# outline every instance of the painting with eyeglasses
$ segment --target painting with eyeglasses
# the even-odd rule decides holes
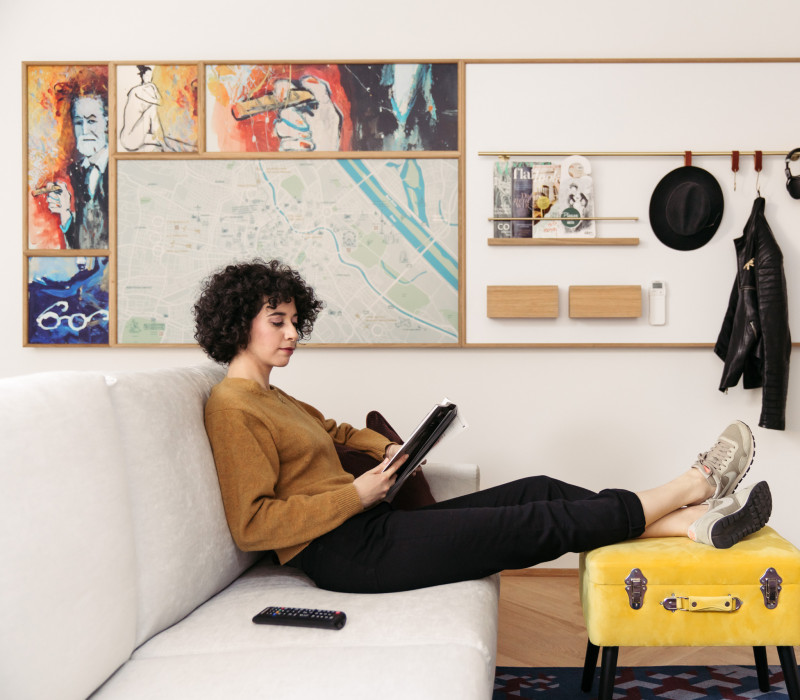
[[[41,257],[28,258],[28,343],[33,344],[109,344],[109,301],[108,257],[103,256],[91,257]]]

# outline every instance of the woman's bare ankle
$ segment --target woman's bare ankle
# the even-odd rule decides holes
[[[647,526],[640,538],[667,537],[688,536],[688,527],[697,519],[707,512],[707,505],[695,505],[681,508],[666,515],[658,520]]]
[[[689,496],[690,499],[686,505],[691,506],[696,506],[701,504],[709,498],[713,496],[715,488],[701,472],[698,468],[690,467],[686,473],[692,484],[690,487]]]

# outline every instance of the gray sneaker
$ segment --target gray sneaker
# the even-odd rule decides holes
[[[772,505],[771,493],[767,481],[761,481],[752,486],[743,488],[735,494],[722,498],[709,500],[709,510],[689,527],[687,535],[692,540],[721,549],[728,549],[748,535],[758,531],[769,521]]]
[[[696,462],[692,466],[700,471],[715,488],[715,492],[711,498],[718,499],[732,494],[741,480],[749,470],[755,454],[755,443],[752,433],[747,425],[740,421],[736,421],[727,427],[719,437],[715,445],[707,452],[699,454]]]

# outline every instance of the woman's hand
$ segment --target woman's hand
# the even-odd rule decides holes
[[[390,443],[385,449],[384,457],[388,459],[392,459],[402,446],[394,443]],[[416,467],[411,475],[413,477],[417,475],[419,468],[427,463],[427,460],[425,459]]]
[[[407,457],[405,456],[400,459],[389,469],[383,471],[391,458],[389,455],[382,463],[355,479],[354,484],[364,509],[371,507],[383,500],[396,479],[396,471]],[[387,455],[390,449],[387,448]],[[391,453],[393,455],[396,450]]]
[[[399,450],[401,446],[399,444],[391,443],[385,448],[384,457],[386,459],[392,459]]]

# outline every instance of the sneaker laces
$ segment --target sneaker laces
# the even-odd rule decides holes
[[[729,442],[720,440],[707,452],[698,454],[698,463],[702,466],[710,468],[714,472],[718,472],[724,468],[726,462],[735,450],[735,446]]]

